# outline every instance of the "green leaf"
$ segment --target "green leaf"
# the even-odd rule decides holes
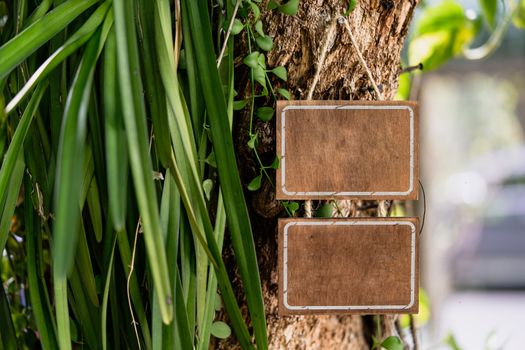
[[[266,77],[266,73],[265,69],[260,66],[256,66],[258,67],[252,68],[252,69],[254,80],[260,84],[263,88],[263,95],[266,95],[267,93]]]
[[[498,13],[498,0],[478,0],[479,4],[481,8],[485,19],[490,28],[493,29],[496,27],[496,17]]]
[[[217,168],[216,158],[215,157],[215,153],[212,151],[205,160],[206,163],[215,168]]]
[[[215,293],[215,299],[214,310],[216,311],[220,311],[223,307],[222,299],[220,295],[217,293]]]
[[[255,37],[255,41],[259,47],[265,51],[269,51],[272,49],[273,45],[273,39],[270,37],[266,35],[267,36],[260,36],[256,38]]]
[[[264,31],[263,30],[263,25],[261,21],[260,20],[256,22],[254,26],[256,31],[259,35],[264,37],[265,35]]]
[[[248,101],[249,100],[240,100],[238,101],[234,101],[233,104],[233,110],[237,111],[241,110],[247,105]]]
[[[286,99],[289,100],[291,99],[291,95],[289,91],[285,89],[281,88],[279,88],[278,91],[278,93]]]
[[[260,10],[258,6],[254,3],[253,2],[249,2],[249,4],[253,13],[254,20],[258,20],[260,16]]]
[[[272,69],[271,72],[279,78],[284,81],[287,81],[287,72],[286,68],[282,66],[279,66]]]
[[[217,321],[212,324],[211,329],[211,334],[215,337],[220,339],[224,339],[228,338],[231,334],[231,330],[229,326],[225,323],[221,321]]]
[[[477,29],[476,23],[469,21],[465,14],[464,9],[457,3],[451,0],[447,0],[436,6],[425,8],[416,26],[414,36],[409,45],[408,54],[410,66],[422,63],[425,70],[432,70],[454,57],[462,53],[467,45],[475,36]]]
[[[257,109],[256,114],[258,118],[265,122],[266,122],[270,121],[273,117],[275,113],[274,109],[271,107],[261,107]]]
[[[115,28],[117,48],[118,75],[119,79],[122,104],[122,109],[126,131],[128,151],[138,207],[141,216],[144,232],[145,245],[153,282],[156,291],[162,317],[164,323],[169,324],[173,318],[172,295],[165,250],[154,183],[151,177],[152,171],[151,159],[149,155],[149,141],[141,77],[138,56],[138,48],[136,35],[135,8],[134,3],[123,0],[113,0],[113,6],[115,13]]]
[[[256,134],[252,134],[251,136],[250,134],[250,139],[247,144],[250,149],[255,149],[255,148],[257,145],[257,141],[258,135]]]
[[[283,201],[281,203],[287,212],[292,218],[299,209],[299,203],[294,201]]]
[[[259,66],[265,69],[266,69],[265,56],[264,54],[259,54],[257,59],[258,63]]]
[[[421,14],[419,19],[415,25],[414,36],[418,36],[423,34],[446,30],[447,31],[453,31],[463,27],[467,20],[464,9],[460,4],[453,0],[447,0],[437,4],[439,5],[425,7]]]
[[[273,10],[278,8],[279,7],[279,3],[275,2],[277,1],[271,0],[268,3],[267,7],[269,10]]]
[[[248,189],[251,191],[257,191],[261,186],[262,178],[262,174],[261,174],[252,179],[252,180],[248,185]]]
[[[525,29],[525,0],[519,0],[517,7],[512,18],[513,24],[518,28]]]
[[[381,344],[382,347],[387,350],[404,350],[404,347],[402,342],[399,337],[392,336],[390,336],[384,340]]]
[[[9,72],[46,42],[63,29],[71,22],[86,10],[99,0],[69,0],[60,5],[45,16],[31,25],[0,48],[0,56],[2,59],[0,62],[0,79],[5,78]]]
[[[223,94],[217,92],[223,89],[216,65],[211,25],[208,13],[207,2],[203,1],[183,0],[183,8],[187,9],[196,59],[209,121],[211,127],[213,147],[216,155],[219,175],[232,245],[245,291],[250,316],[257,348],[262,350],[268,348],[268,343],[265,313],[254,240],[251,225],[238,170],[232,139],[226,101]],[[216,258],[214,264],[225,307],[229,315],[238,340],[243,348],[253,348],[251,337],[238,307],[226,269],[212,232],[206,227],[206,233],[210,250]],[[188,203],[189,197],[181,191],[181,196]],[[186,203],[190,209],[192,204]]]
[[[236,35],[240,33],[244,28],[244,26],[242,22],[238,19],[236,18],[233,23],[231,33],[232,35]]]
[[[297,14],[298,10],[299,0],[289,0],[288,2],[284,4],[279,6],[278,9],[281,12],[287,15],[293,16],[293,15]]]
[[[203,189],[205,194],[208,201],[211,199],[211,192],[213,188],[213,182],[211,179],[207,179],[203,181]]]
[[[343,15],[346,17],[347,16],[352,12],[354,11],[357,5],[357,0],[348,0],[347,8],[344,13]]]
[[[247,65],[248,67],[252,68],[256,68],[258,65],[258,58],[260,54],[258,51],[254,51],[248,55],[243,59],[243,63]]]
[[[270,166],[270,168],[274,169],[276,170],[280,168],[280,160],[279,156],[276,156]]]
[[[451,349],[452,350],[461,350],[461,347],[459,346],[455,337],[452,333],[448,333],[448,334],[444,340],[443,341],[444,344],[449,346]]]
[[[110,4],[109,2],[105,2],[93,13],[75,33],[70,36],[66,42],[44,61],[27,81],[23,87],[19,90],[6,107],[7,113],[12,112],[17,105],[29,94],[30,90],[47,76],[62,62],[69,56],[85,44],[87,41],[101,24],[106,17]]]
[[[316,217],[327,218],[332,218],[333,206],[331,203],[325,203],[316,211],[315,215]]]
[[[411,75],[407,73],[399,75],[399,80],[398,89],[395,97],[394,100],[408,100],[410,97],[411,86],[412,84]]]

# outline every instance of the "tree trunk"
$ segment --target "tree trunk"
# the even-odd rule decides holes
[[[306,99],[315,75],[319,75],[313,94],[313,99],[329,100],[373,100],[377,98],[365,69],[360,62],[343,21],[337,20],[345,10],[346,0],[301,0],[298,15],[288,16],[275,11],[263,10],[262,16],[265,32],[274,39],[274,46],[267,56],[268,67],[285,66],[288,71],[288,83],[280,85],[290,91],[294,99]],[[370,349],[370,333],[374,328],[370,318],[355,316],[300,316],[282,317],[278,315],[277,230],[277,217],[285,215],[275,197],[275,191],[272,185],[265,182],[260,191],[248,194],[247,200],[251,211],[266,308],[270,349]],[[372,0],[357,2],[357,6],[347,19],[356,41],[371,72],[385,99],[392,99],[395,94],[401,69],[400,54],[417,1]],[[236,116],[235,135],[241,175],[246,184],[260,171],[247,145],[249,115]],[[275,155],[275,126],[273,122],[269,123],[256,122],[256,129],[259,135],[258,151],[265,163],[270,163]],[[366,216],[377,215],[377,203],[350,203],[350,216]],[[249,94],[247,74],[238,74],[245,68],[241,66],[237,69],[237,92]],[[231,339],[215,344],[220,349],[236,349],[235,341]],[[392,318],[383,321],[383,336],[392,332]],[[325,46],[326,55],[323,65],[318,64]],[[267,1],[263,1],[260,8],[265,10]],[[280,82],[274,81],[274,87],[279,86]],[[311,147],[320,147],[312,143]]]

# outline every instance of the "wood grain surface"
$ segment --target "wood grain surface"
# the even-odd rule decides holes
[[[418,110],[416,102],[374,101],[277,101],[277,153],[281,159],[281,167],[276,173],[277,199],[417,199],[418,195],[419,166],[418,155]]]
[[[414,218],[359,218],[337,219],[305,219],[292,218],[279,220],[279,311],[281,315],[300,314],[355,314],[418,313],[419,272],[419,244],[418,220]]]

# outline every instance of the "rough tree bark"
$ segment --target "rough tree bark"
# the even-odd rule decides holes
[[[313,92],[313,99],[362,100],[372,100],[377,99],[365,70],[360,63],[344,25],[339,20],[330,36],[328,27],[344,12],[347,1],[339,0],[302,0],[297,16],[287,16],[274,11],[263,10],[262,17],[266,31],[274,40],[274,48],[267,55],[268,67],[285,66],[289,72],[287,86],[294,99],[305,99],[312,84],[323,44],[328,39],[328,48],[325,61],[320,72],[319,80]],[[285,215],[275,198],[274,188],[266,181],[260,191],[248,194],[247,200],[251,210],[266,308],[270,349],[370,349],[370,320],[359,316],[323,316],[279,317],[277,313],[278,300],[277,259],[277,217]],[[400,55],[412,16],[418,1],[371,0],[357,2],[357,7],[348,18],[353,34],[385,99],[392,99],[396,92],[400,70]],[[249,115],[237,115],[234,130],[242,179],[247,183],[258,173],[258,167],[246,145]],[[275,123],[256,123],[256,129],[259,135],[258,151],[265,162],[270,163],[275,155]],[[350,216],[376,215],[377,204],[357,202],[350,205]],[[247,75],[237,73],[236,90],[249,95]],[[218,349],[236,349],[235,341],[231,339],[214,344]],[[267,1],[263,1],[261,9],[266,8]],[[318,147],[323,146],[312,144],[304,147]],[[386,326],[383,334],[391,332]],[[239,64],[238,72],[245,69]],[[276,87],[281,83],[275,81]]]

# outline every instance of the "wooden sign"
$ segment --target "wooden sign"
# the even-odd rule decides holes
[[[317,101],[277,101],[277,153],[281,158],[280,168],[277,172],[277,199],[349,199],[353,198],[370,199],[418,199],[418,121],[417,104],[413,102]]]
[[[281,315],[300,314],[323,314],[334,313],[341,314],[350,313],[357,314],[418,313],[419,269],[418,240],[418,222],[416,218],[383,218],[307,219],[290,218],[279,220],[279,311]]]

